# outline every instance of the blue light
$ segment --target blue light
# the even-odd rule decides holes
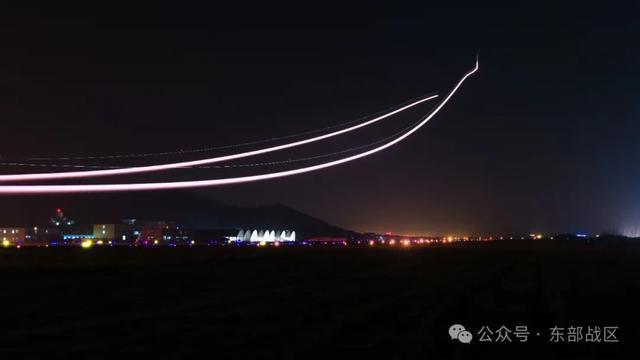
[[[91,239],[95,238],[94,235],[90,234],[91,235],[82,235],[73,234],[69,235],[63,235],[63,240],[74,239],[91,238]]]

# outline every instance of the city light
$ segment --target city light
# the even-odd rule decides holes
[[[284,245],[311,245],[334,246],[338,245],[347,246],[382,246],[408,248],[421,248],[430,244],[455,244],[480,241],[484,242],[503,241],[511,239],[534,240],[554,240],[555,236],[547,236],[537,233],[531,233],[523,237],[486,235],[478,236],[422,236],[397,234],[392,236],[379,234],[366,238],[354,237],[341,237],[321,236],[298,239],[294,238],[295,231],[289,230],[238,230],[237,235],[228,235],[215,240],[211,239],[195,238],[185,235],[173,235],[161,234],[162,239],[154,238],[150,235],[137,237],[133,236],[130,243],[116,241],[112,239],[120,239],[121,235],[112,233],[109,237],[96,238],[90,235],[56,233],[53,238],[39,239],[25,232],[25,229],[34,230],[34,227],[14,228],[0,228],[0,233],[6,234],[1,243],[0,247],[55,247],[79,245],[83,248],[107,245],[112,246],[172,247],[193,246],[197,243],[206,244],[210,246],[224,246],[232,243],[237,246],[280,247]],[[141,235],[147,232],[145,226],[157,226],[161,223],[163,231],[180,228],[169,226],[164,222],[149,222],[153,225],[144,225],[136,230],[128,229],[131,233],[137,230]],[[595,238],[599,235],[573,234],[577,238]],[[94,225],[95,228],[105,225]],[[230,231],[225,229],[228,233],[236,234]],[[42,233],[47,229],[40,229]],[[11,233],[11,238],[7,237]]]

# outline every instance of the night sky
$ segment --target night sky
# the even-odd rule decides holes
[[[224,7],[203,1],[193,5],[152,2],[120,7],[87,4],[63,9],[53,2],[49,7],[3,9],[0,24],[0,113],[2,120],[0,151],[3,163],[45,156],[121,154],[189,149],[266,139],[351,121],[429,92],[446,93],[472,65],[480,51],[480,70],[426,127],[391,149],[359,161],[315,173],[284,179],[198,191],[217,200],[243,205],[283,203],[347,229],[415,234],[468,234],[550,232],[607,232],[640,233],[640,141],[640,67],[640,6],[617,7],[600,1],[594,8],[584,2],[512,2],[496,5],[442,1],[413,5],[390,2],[343,3],[334,7],[297,1],[298,5],[248,2]],[[249,163],[286,159],[342,149],[377,140],[410,124],[433,108],[432,103],[366,131],[320,145],[236,162]],[[176,170],[163,179],[203,178],[244,174],[246,170]],[[131,164],[173,161],[174,157],[131,159]],[[76,160],[75,164],[111,164],[110,160]],[[4,173],[34,169],[2,166]],[[138,180],[160,180],[156,175],[134,178]],[[205,154],[215,156],[229,149]],[[184,156],[190,160],[204,154]]]

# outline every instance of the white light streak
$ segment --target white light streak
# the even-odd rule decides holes
[[[68,185],[16,185],[0,186],[0,194],[27,194],[50,193],[109,192],[179,189],[216,186],[251,182],[285,177],[319,170],[342,164],[368,156],[386,149],[403,140],[418,130],[439,112],[468,77],[475,73],[479,68],[479,64],[476,59],[475,67],[467,73],[463,77],[437,107],[417,125],[399,137],[380,146],[361,153],[333,161],[306,167],[284,171],[248,176],[230,178],[190,181],[150,183],[112,184]]]
[[[181,162],[114,169],[44,173],[14,174],[0,175],[0,182],[19,181],[48,180],[79,178],[110,176],[153,172],[186,167],[191,167],[249,157],[295,147],[319,141],[350,132],[363,127],[367,126],[427,101],[438,97],[438,95],[432,95],[410,103],[400,108],[362,123],[340,130],[314,137],[280,145],[241,153],[212,158]]]
[[[398,136],[414,127],[419,121],[402,130],[384,138],[370,143],[333,152],[310,156],[290,159],[265,162],[238,164],[232,164],[191,167],[187,167],[179,168],[184,170],[195,169],[217,169],[240,168],[279,165],[319,159],[343,154],[360,150],[380,144]],[[38,167],[47,168],[74,168],[97,169],[116,169],[125,168],[122,166],[83,165],[77,164],[34,163],[6,162],[0,162],[0,166]]]
[[[350,121],[321,128],[306,131],[298,133],[241,143],[236,144],[222,145],[193,149],[183,149],[171,151],[144,153],[114,154],[108,155],[86,156],[72,156],[50,157],[35,157],[27,158],[27,160],[34,161],[69,160],[91,160],[114,159],[123,159],[147,157],[155,157],[173,155],[182,155],[186,154],[208,152],[218,150],[222,150],[255,145],[309,135],[330,130],[340,127],[346,126],[363,121],[368,118],[391,111],[390,109],[399,108],[405,105],[413,102],[417,99],[421,99],[431,95],[424,95],[409,100],[394,106],[386,110],[382,111]],[[122,168],[120,167],[112,167],[115,168]]]

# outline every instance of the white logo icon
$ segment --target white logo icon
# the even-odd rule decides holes
[[[458,335],[458,340],[462,343],[464,343],[469,344],[471,341],[473,337],[471,333],[470,332],[465,330],[466,331],[461,331]]]
[[[471,333],[470,332],[465,330],[464,326],[459,324],[455,324],[451,326],[450,327],[448,331],[448,332],[452,340],[458,339],[461,343],[464,343],[469,344],[471,341],[473,337]]]

